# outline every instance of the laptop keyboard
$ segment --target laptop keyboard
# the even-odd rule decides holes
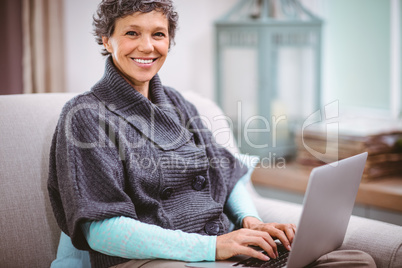
[[[281,244],[277,244],[278,253],[279,257],[275,259],[271,259],[268,261],[263,261],[259,259],[255,258],[249,258],[245,260],[239,262],[233,265],[233,266],[246,267],[263,267],[276,268],[283,267],[286,265],[290,252]],[[266,255],[268,254],[264,251],[262,252]]]

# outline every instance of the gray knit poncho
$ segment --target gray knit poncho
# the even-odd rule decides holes
[[[130,86],[119,73],[109,56],[106,62],[105,75],[89,92],[80,95],[69,101],[63,109],[52,141],[48,187],[50,199],[56,219],[61,229],[72,238],[72,242],[78,249],[89,250],[93,267],[108,267],[128,261],[121,258],[111,257],[91,250],[81,230],[81,224],[86,221],[96,221],[119,216],[131,217],[142,222],[157,225],[167,229],[178,230],[205,235],[219,235],[228,232],[229,220],[224,211],[225,202],[240,177],[245,174],[247,168],[241,165],[230,152],[216,144],[211,134],[202,123],[194,106],[188,102],[175,90],[162,86],[157,75],[150,81],[150,101]]]

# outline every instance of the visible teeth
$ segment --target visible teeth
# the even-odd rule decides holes
[[[149,64],[153,62],[153,60],[152,59],[148,60],[138,59],[134,59],[136,62],[144,64]]]

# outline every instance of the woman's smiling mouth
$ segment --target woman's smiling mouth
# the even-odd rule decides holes
[[[132,58],[135,62],[142,64],[150,64],[154,62],[154,60],[155,62],[157,58],[151,59],[146,59]]]

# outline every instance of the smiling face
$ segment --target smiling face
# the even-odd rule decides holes
[[[115,65],[124,77],[134,88],[148,98],[148,90],[149,82],[161,68],[166,59],[169,48],[168,21],[164,13],[153,11],[148,13],[137,12],[116,20],[114,31],[110,38],[104,36],[102,39],[106,50],[111,53]]]

